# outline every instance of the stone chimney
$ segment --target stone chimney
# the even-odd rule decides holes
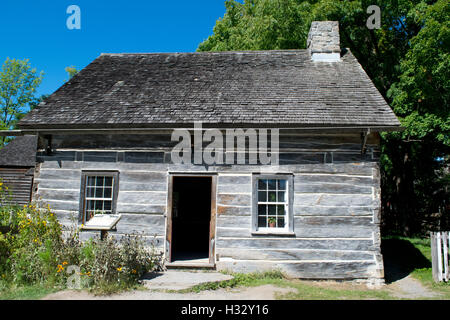
[[[307,47],[311,55],[311,59],[314,61],[331,62],[335,62],[340,61],[340,47],[339,26],[338,21],[313,21],[308,35],[307,43]]]

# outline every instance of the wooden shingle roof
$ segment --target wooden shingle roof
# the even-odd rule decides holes
[[[24,136],[19,136],[17,137],[0,150],[0,166],[25,167],[34,167],[36,162],[37,136],[31,135]]]
[[[293,127],[345,127],[396,128],[401,125],[396,117],[354,56],[349,50],[345,49],[340,62],[312,62],[308,50],[284,50],[274,51],[123,54],[102,54],[73,78],[22,119],[18,126],[22,129],[59,128],[132,128],[185,126],[199,120],[206,126],[256,127],[260,126]]]

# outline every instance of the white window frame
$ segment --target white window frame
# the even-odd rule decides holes
[[[294,235],[293,206],[293,175],[285,174],[276,174],[272,175],[264,174],[253,174],[253,197],[252,201],[253,205],[252,212],[252,234],[256,235],[261,234],[279,234]],[[258,227],[258,204],[279,205],[285,205],[285,225],[283,228],[275,227]],[[286,189],[285,202],[260,202],[258,195],[258,180],[286,180]]]
[[[79,222],[86,223],[87,219],[87,205],[88,201],[111,201],[111,207],[110,214],[115,214],[116,210],[116,203],[118,195],[118,185],[119,171],[83,171],[81,180],[80,201],[80,209]],[[110,198],[87,197],[88,185],[88,177],[112,177],[111,196]]]

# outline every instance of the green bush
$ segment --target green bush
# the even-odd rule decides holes
[[[63,228],[49,206],[42,208],[33,203],[22,207],[13,206],[3,201],[0,205],[0,225],[9,228],[1,230],[0,237],[0,288],[10,286],[46,285],[52,287],[65,288],[71,276],[79,276],[81,287],[104,293],[112,292],[136,286],[140,277],[145,273],[159,268],[161,262],[153,247],[149,249],[145,244],[142,235],[125,235],[119,242],[108,236],[105,240],[93,239],[83,242],[79,238],[79,231],[75,225],[67,232],[63,232]],[[0,185],[0,199],[7,199],[4,186]]]

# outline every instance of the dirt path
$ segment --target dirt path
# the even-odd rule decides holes
[[[199,293],[171,293],[149,290],[139,290],[106,296],[96,296],[83,291],[75,291],[71,290],[61,291],[44,297],[43,300],[271,300],[275,299],[277,295],[296,291],[295,289],[285,288],[281,288],[271,285],[264,285],[262,286],[247,288],[222,289],[206,291],[203,291]]]
[[[196,284],[211,281],[219,281],[229,279],[230,276],[217,273],[167,272],[155,275],[145,281],[144,288],[137,290],[106,296],[96,296],[85,291],[66,290],[51,294],[42,299],[47,300],[156,300],[271,300],[291,292],[296,292],[295,288],[282,288],[271,285],[266,285],[255,287],[230,288],[214,290],[208,290],[197,293],[180,293],[166,292],[167,289],[172,290],[184,289]],[[417,280],[408,275],[405,277],[378,288],[371,289],[387,291],[392,296],[399,299],[427,299],[438,298],[440,294],[432,291],[426,288]],[[366,285],[347,282],[325,281],[309,281],[307,284],[325,289],[365,291],[369,289]]]
[[[403,278],[392,283],[386,286],[393,296],[402,299],[413,299],[432,298],[436,298],[440,296],[440,294],[435,292],[431,291],[425,287],[417,280],[412,277],[413,276],[408,275],[407,277]]]

